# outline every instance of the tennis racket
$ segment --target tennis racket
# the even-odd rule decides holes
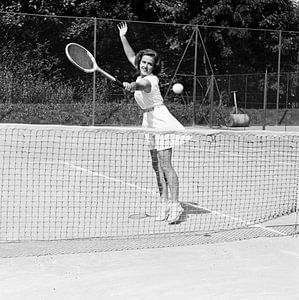
[[[123,83],[102,69],[98,66],[94,57],[87,49],[80,45],[76,43],[70,43],[66,46],[65,51],[66,55],[71,62],[77,67],[87,73],[92,73],[96,71],[100,72],[101,74],[115,83],[119,86],[123,88],[124,88]]]

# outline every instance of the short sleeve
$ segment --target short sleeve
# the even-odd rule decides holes
[[[158,86],[159,82],[159,80],[157,76],[151,75],[149,75],[145,77],[144,78],[150,81],[153,88],[153,86]]]

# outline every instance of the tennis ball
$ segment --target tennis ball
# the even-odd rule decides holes
[[[177,94],[181,94],[182,93],[184,88],[182,84],[178,83],[174,84],[172,88],[173,92]]]

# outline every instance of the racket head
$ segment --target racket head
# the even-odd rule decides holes
[[[77,67],[87,73],[95,72],[97,68],[97,65],[95,60],[93,56],[87,49],[80,45],[76,43],[70,43],[66,45],[65,50],[66,55],[71,62]]]

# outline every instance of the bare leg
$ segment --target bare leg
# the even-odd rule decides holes
[[[167,206],[167,220],[170,225],[176,222],[180,219],[182,212],[183,214],[183,209],[178,199],[179,197],[179,182],[177,174],[172,165],[171,158],[172,160],[172,148],[160,151],[157,152],[158,156],[158,160],[167,183],[170,191],[171,197],[168,201]]]
[[[159,151],[153,150],[151,151],[152,163],[154,170],[156,174],[161,200],[159,212],[155,219],[158,221],[162,221],[167,219],[168,223],[171,224],[176,222],[180,219],[183,209],[178,199],[179,195],[179,182],[177,174],[172,165],[171,158],[172,160],[172,148],[164,150]],[[171,197],[172,198],[168,199],[168,189],[169,189]]]
[[[168,218],[170,209],[169,210],[168,195],[168,184],[164,173],[161,166],[160,162],[158,158],[158,154],[157,150],[151,150],[152,165],[156,175],[158,187],[159,188],[160,198],[159,208],[156,216],[156,220],[159,221],[163,221],[167,219]]]
[[[170,148],[171,149],[162,150],[157,152],[158,160],[164,176],[166,180],[166,184],[168,185],[170,191],[171,197],[171,201],[174,202],[178,202],[179,192],[179,182],[177,174],[172,165],[171,158],[172,160],[172,149]]]
[[[150,152],[152,160],[152,165],[156,175],[159,192],[160,195],[163,200],[166,201],[168,200],[168,189],[167,182],[161,167],[158,159],[157,150],[150,150]]]

